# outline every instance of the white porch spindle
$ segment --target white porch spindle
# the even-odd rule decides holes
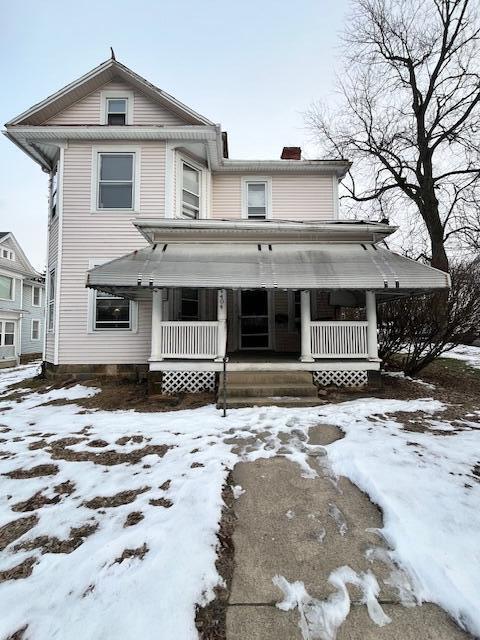
[[[375,292],[370,291],[366,291],[366,312],[368,325],[367,330],[368,355],[369,359],[378,359],[377,325],[376,302]]]
[[[310,327],[311,319],[310,296],[310,291],[306,290],[302,290],[300,295],[301,305],[301,356],[300,360],[303,362],[313,362],[314,360],[312,356],[311,345],[311,338]]]
[[[161,325],[163,318],[163,289],[154,290],[152,296],[152,314],[151,337],[151,358],[157,360],[163,360],[162,353],[162,334]]]
[[[225,289],[219,289],[217,293],[217,310],[218,332],[218,337],[217,356],[216,361],[222,361],[226,353],[227,329],[227,293]]]

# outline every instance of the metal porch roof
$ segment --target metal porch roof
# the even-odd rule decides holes
[[[233,289],[277,288],[282,289],[369,289],[392,293],[400,291],[442,289],[449,288],[449,276],[443,272],[401,256],[372,244],[347,244],[335,243],[258,245],[253,243],[172,243],[155,245],[134,252],[90,270],[88,274],[87,286],[101,290],[122,293],[127,297],[141,297],[148,289],[162,287],[224,288]]]

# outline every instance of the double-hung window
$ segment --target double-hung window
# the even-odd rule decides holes
[[[31,330],[31,340],[35,341],[40,339],[40,320],[36,319],[32,319]]]
[[[40,287],[32,286],[32,305],[36,307],[42,306],[41,305],[41,289]]]
[[[181,291],[181,298],[180,319],[184,321],[199,321],[199,290],[191,288],[183,288]]]
[[[190,164],[186,162],[182,161],[182,210],[182,216],[191,219],[198,219],[200,216],[201,180],[201,171]]]
[[[95,296],[95,305],[94,328],[96,330],[124,329],[131,330],[131,304],[129,300],[98,291]]]
[[[13,278],[6,276],[0,275],[0,299],[9,300],[13,300]]]
[[[13,346],[15,343],[15,323],[10,321],[6,321],[2,322],[0,320],[0,346]]]
[[[52,332],[54,329],[55,304],[56,284],[56,273],[55,269],[52,269],[49,274],[48,299],[48,331]]]
[[[132,210],[134,201],[134,175],[135,153],[119,153],[109,152],[109,153],[98,153],[98,209],[123,209]]]
[[[107,125],[127,125],[127,107],[128,103],[126,98],[107,98],[106,107]]]
[[[270,217],[271,198],[270,193],[270,183],[269,179],[244,179],[243,183],[244,187],[243,200],[243,217],[254,220],[264,220]]]

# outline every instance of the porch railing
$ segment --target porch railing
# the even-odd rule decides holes
[[[367,332],[368,322],[360,321],[311,321],[310,326],[311,350],[313,358],[364,358],[368,357],[368,347]]]
[[[219,322],[215,321],[164,321],[159,323],[161,352],[162,358],[190,358],[207,359],[216,358],[218,354],[218,340]]]

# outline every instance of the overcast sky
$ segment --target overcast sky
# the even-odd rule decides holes
[[[338,37],[348,8],[347,0],[264,0],[218,1],[136,0],[133,4],[124,0],[85,1],[78,3],[61,0],[7,2],[1,1],[3,30],[0,39],[0,68],[3,80],[0,119],[2,124],[96,66],[110,56],[109,46],[113,46],[118,60],[208,118],[221,124],[229,135],[230,158],[278,158],[284,145],[301,145],[310,158],[316,155],[304,125],[302,114],[314,100],[334,100],[334,68],[337,58]],[[45,266],[47,177],[35,163],[1,135],[0,144],[0,231],[13,231],[34,266],[42,270]]]

